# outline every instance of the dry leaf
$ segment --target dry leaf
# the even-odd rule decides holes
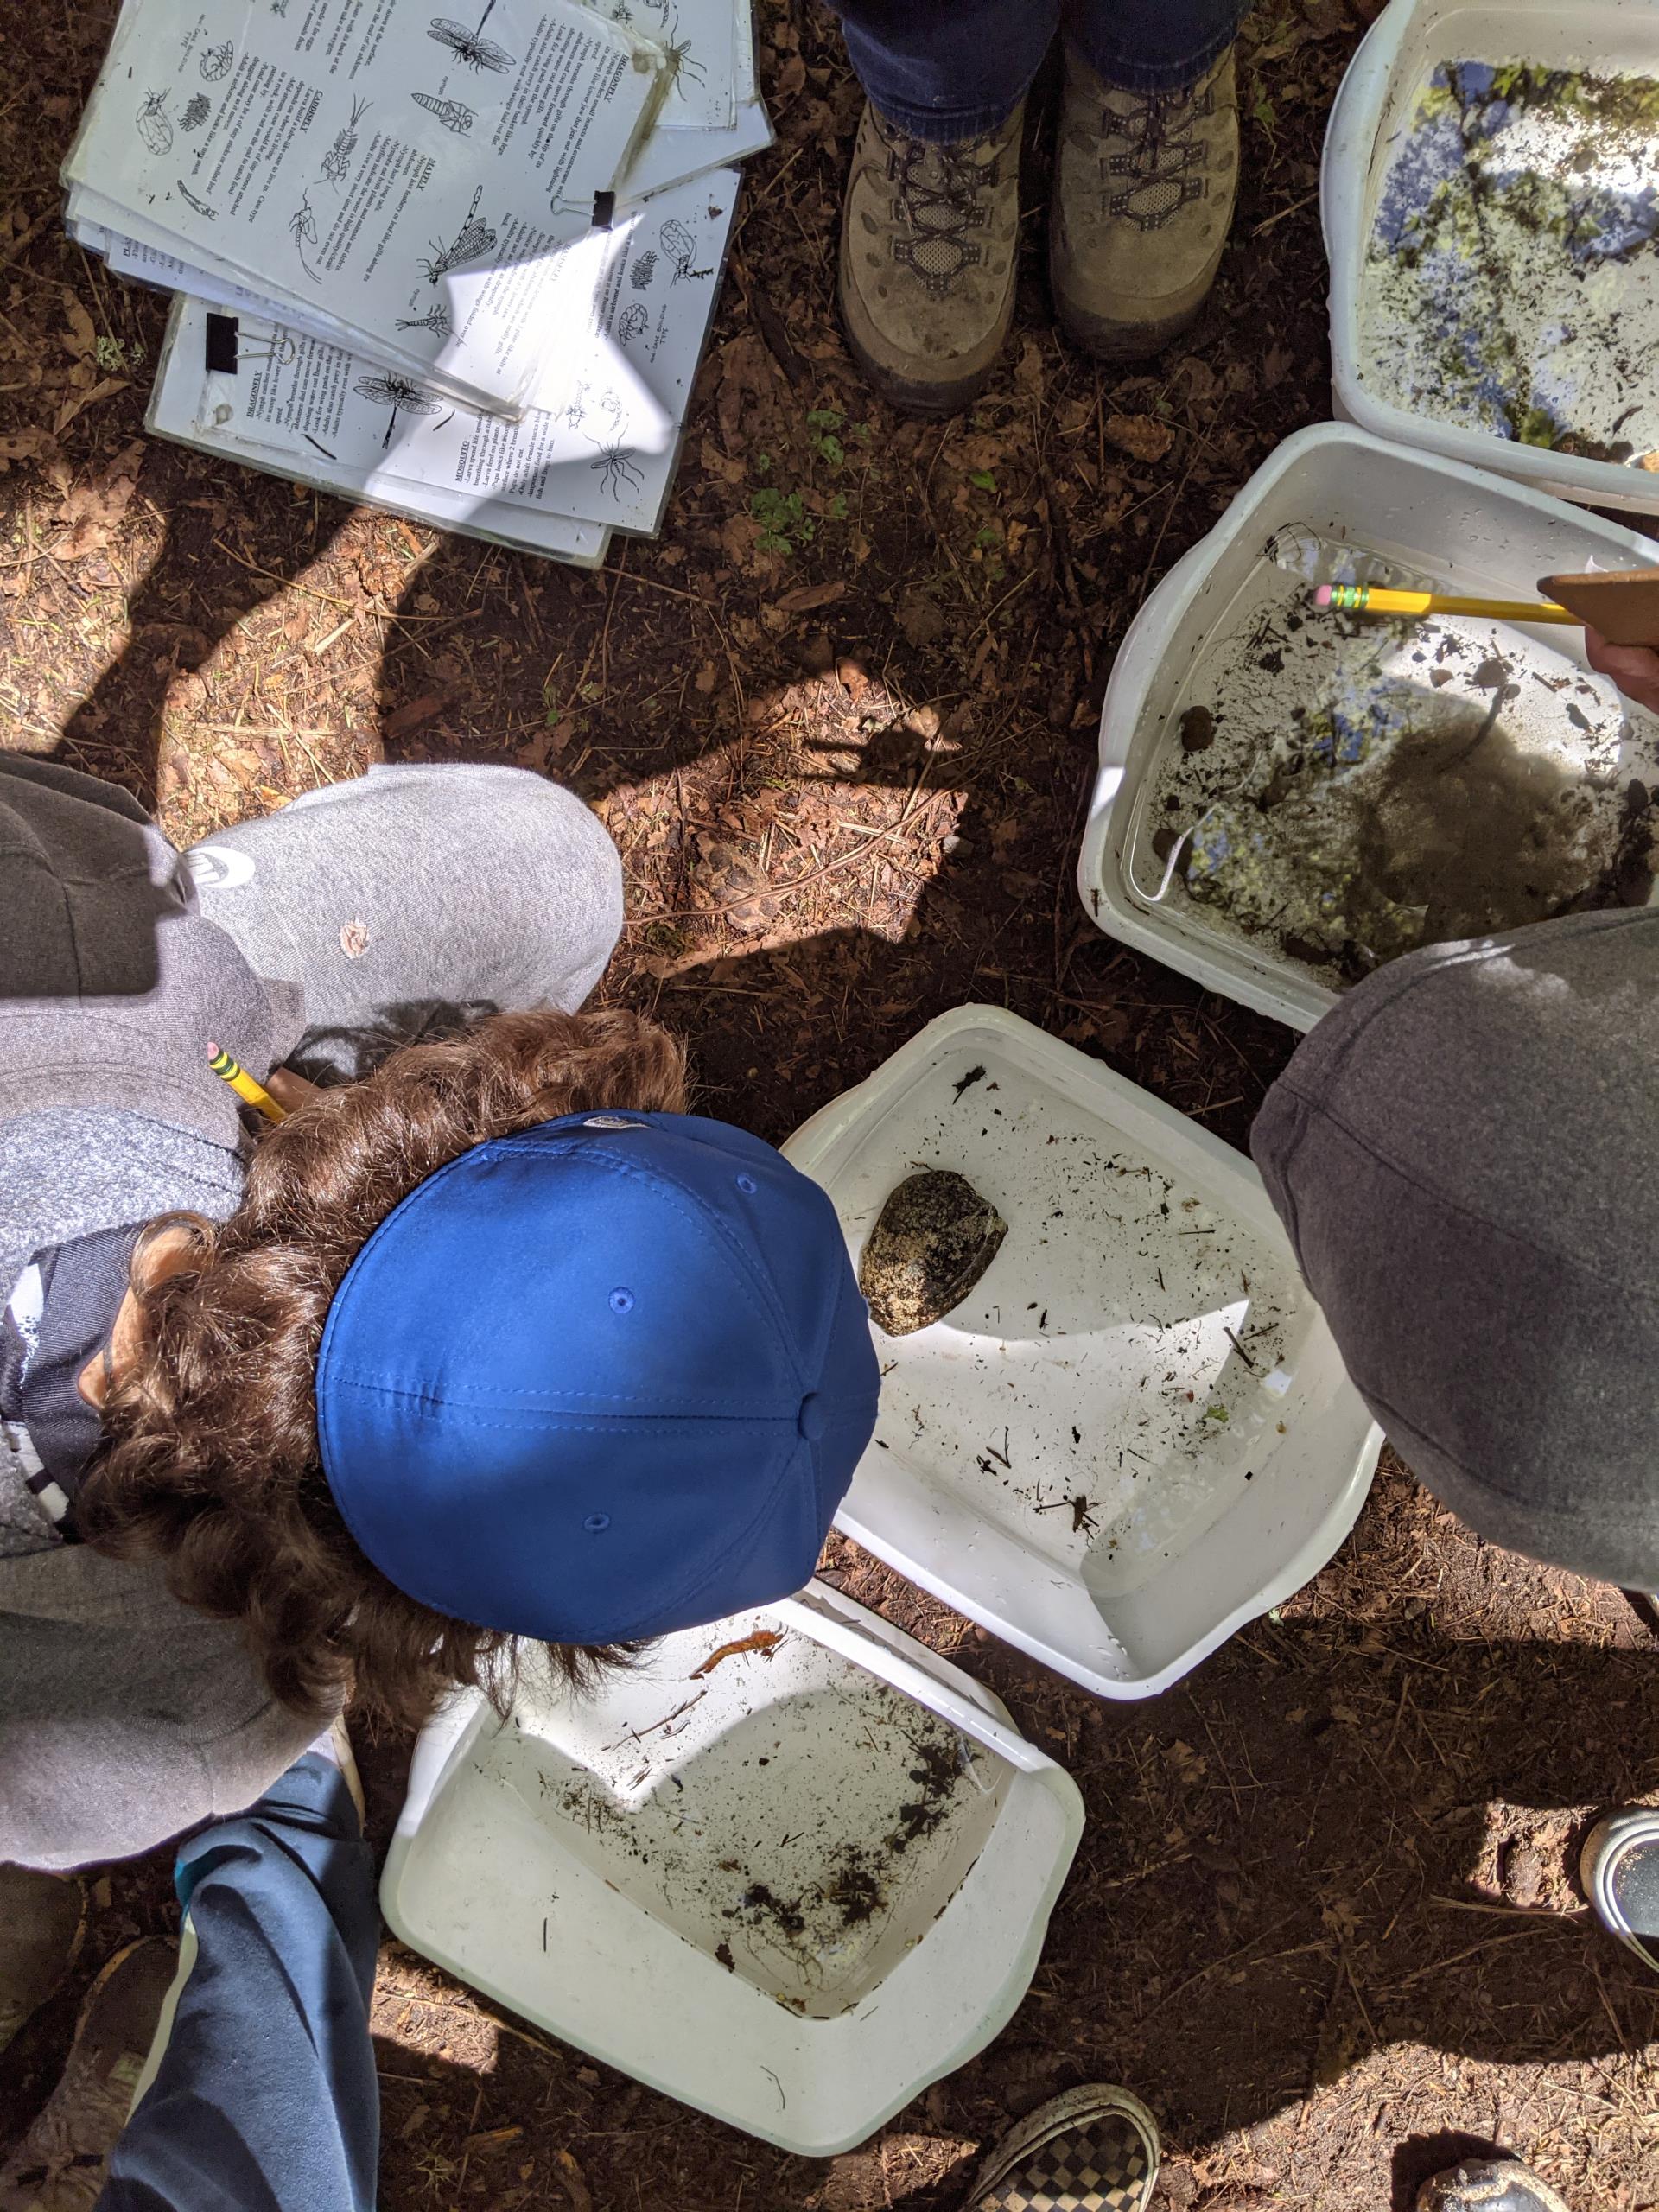
[[[0,458],[8,461],[31,458],[46,454],[53,445],[52,436],[44,429],[35,428],[0,435]]]
[[[1115,414],[1108,416],[1103,428],[1109,442],[1141,461],[1154,462],[1165,457],[1173,442],[1173,429],[1154,416]]]
[[[66,289],[64,298],[68,327],[65,339],[69,351],[78,358],[91,353],[96,345],[96,327],[90,312],[73,292]]]
[[[143,441],[132,441],[117,458],[108,475],[100,480],[89,480],[68,488],[58,518],[63,531],[52,543],[51,551],[59,562],[74,562],[103,550],[115,536],[136,491],[137,474],[145,451]]]
[[[814,611],[837,603],[845,594],[847,588],[842,581],[832,581],[814,585],[801,587],[783,595],[775,603],[778,611],[785,615],[794,615]]]
[[[546,772],[552,760],[563,755],[575,737],[576,724],[574,717],[567,715],[549,725],[532,740],[521,756],[524,766],[537,772]]]
[[[908,643],[916,647],[922,647],[937,641],[944,632],[948,626],[946,616],[924,589],[913,586],[902,594],[897,610],[899,624]]]
[[[87,391],[67,400],[60,409],[54,424],[54,432],[59,434],[86,409],[127,388],[128,379],[118,378],[105,378]]]
[[[449,703],[453,693],[446,689],[425,694],[396,709],[385,719],[382,735],[392,739],[403,736],[433,718]]]

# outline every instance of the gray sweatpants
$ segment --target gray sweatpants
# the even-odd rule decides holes
[[[304,992],[306,1033],[289,1063],[315,1079],[355,1077],[401,1043],[449,1035],[489,1012],[551,1004],[570,1012],[582,1005],[607,965],[622,924],[620,858],[601,823],[575,795],[524,770],[486,765],[376,766],[364,778],[309,792],[279,812],[218,834],[186,855],[206,917],[226,930],[258,976],[297,983]]]

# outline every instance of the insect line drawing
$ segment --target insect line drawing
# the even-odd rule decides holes
[[[434,286],[452,269],[493,249],[497,239],[496,231],[476,216],[482,193],[481,186],[474,193],[467,217],[456,235],[448,246],[433,245],[431,257],[416,264],[422,274]]]
[[[310,205],[308,191],[302,194],[301,205],[288,219],[286,226],[295,243],[305,273],[315,283],[315,272],[311,268],[306,254],[307,245],[315,245],[318,236],[315,217]]]
[[[648,250],[635,258],[630,270],[630,283],[636,291],[644,291],[649,288],[654,276],[658,257],[655,251]]]
[[[193,131],[205,123],[211,112],[212,104],[205,94],[197,93],[191,98],[180,116],[180,127],[188,131]]]
[[[585,417],[585,403],[591,386],[584,380],[579,380],[571,400],[562,409],[556,411],[556,418],[572,429],[580,428]]]
[[[418,327],[424,328],[441,337],[447,337],[452,334],[453,325],[448,310],[441,304],[435,304],[423,314],[407,318],[397,318],[396,326],[400,331]]]
[[[228,39],[219,45],[207,48],[202,54],[199,64],[200,75],[206,82],[219,81],[227,74],[234,61],[234,46]]]
[[[648,311],[643,304],[636,302],[628,307],[618,320],[616,328],[619,343],[626,349],[633,339],[642,336],[649,327],[650,318]]]
[[[389,406],[391,411],[382,443],[383,450],[388,443],[400,412],[428,416],[439,413],[442,403],[431,397],[411,380],[393,373],[366,375],[358,378],[353,386],[354,392],[370,402]]]
[[[600,473],[601,488],[614,500],[620,502],[623,495],[623,486],[635,493],[643,487],[643,475],[630,459],[627,451],[618,443],[601,445],[593,440],[599,448],[589,471]]]
[[[321,162],[321,173],[322,178],[339,187],[348,175],[359,140],[358,135],[360,120],[370,103],[354,99],[349,122],[342,126]]]
[[[696,242],[686,226],[672,217],[659,226],[659,239],[672,269],[671,283],[685,279],[702,280],[712,276],[712,267],[700,268],[694,266],[696,251]]]
[[[671,89],[683,79],[700,86],[707,83],[707,70],[692,52],[690,41],[680,38],[678,16],[674,16],[665,43],[668,79]]]
[[[462,101],[416,92],[412,96],[417,104],[435,114],[443,126],[456,136],[470,133],[475,120],[474,111]]]
[[[166,111],[168,92],[147,93],[137,118],[137,128],[148,149],[153,154],[162,155],[171,149],[174,137],[173,124]]]
[[[209,221],[216,220],[217,211],[193,193],[182,180],[175,180],[177,188],[186,200],[194,210]]]
[[[476,30],[472,30],[449,18],[432,18],[428,35],[449,48],[459,62],[476,72],[485,69],[505,74],[516,67],[515,58],[496,43],[481,36],[483,27],[493,10],[496,0],[488,0]]]

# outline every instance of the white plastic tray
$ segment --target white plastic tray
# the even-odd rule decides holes
[[[1301,967],[1210,924],[1188,906],[1152,903],[1135,889],[1127,858],[1137,801],[1174,734],[1185,684],[1210,637],[1223,625],[1276,531],[1293,524],[1398,559],[1404,569],[1443,578],[1443,588],[1508,598],[1535,598],[1537,579],[1550,571],[1647,564],[1655,547],[1637,531],[1582,512],[1514,482],[1388,442],[1344,424],[1314,426],[1285,441],[1243,488],[1211,531],[1179,562],[1141,607],[1120,649],[1103,707],[1098,775],[1077,872],[1084,910],[1101,929],[1214,990],[1305,1031],[1336,1001],[1337,994]],[[1541,634],[1567,663],[1584,667],[1582,632],[1565,627]],[[1155,889],[1156,868],[1141,861],[1141,891]]]
[[[1541,65],[1631,71],[1659,76],[1659,11],[1651,0],[1392,0],[1357,50],[1333,105],[1321,162],[1321,210],[1331,273],[1330,297],[1335,412],[1361,428],[1463,463],[1511,476],[1567,499],[1642,513],[1659,512],[1659,480],[1636,469],[1535,448],[1406,410],[1365,381],[1361,366],[1360,296],[1365,254],[1380,187],[1395,141],[1420,86],[1437,63],[1452,60],[1529,59]]]
[[[380,1888],[384,1916],[404,1942],[561,2037],[670,2094],[797,2154],[830,2155],[861,2141],[925,2086],[966,2061],[999,2031],[1023,1997],[1084,1825],[1081,1797],[1068,1775],[1019,1734],[992,1694],[887,1623],[816,1582],[800,1598],[666,1639],[590,1698],[523,1686],[505,1729],[478,1694],[459,1697],[422,1732]],[[733,1651],[701,1673],[713,1654],[755,1637],[771,1643]]]
[[[967,1005],[937,1019],[865,1081],[807,1122],[784,1150],[832,1196],[855,1261],[888,1192],[917,1165],[957,1170],[993,1202],[1010,1227],[990,1268],[950,1316],[905,1338],[876,1338],[886,1378],[876,1436],[858,1469],[837,1525],[898,1570],[1020,1648],[1103,1697],[1154,1695],[1322,1567],[1350,1529],[1369,1487],[1382,1442],[1304,1286],[1255,1171],[1239,1154],[1101,1065],[998,1007]]]

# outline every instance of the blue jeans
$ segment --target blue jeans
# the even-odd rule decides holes
[[[1058,29],[1108,83],[1134,91],[1177,91],[1194,84],[1234,40],[1252,0],[832,0],[842,20],[850,60],[867,95],[884,117],[913,137],[938,142],[982,137],[999,127],[1027,91]]]
[[[349,1793],[337,1767],[308,1752],[247,1813],[203,1829],[180,1849],[175,1880],[186,1914],[175,2009],[158,2066],[118,2143],[95,2212],[371,2212],[376,2198],[379,2095],[368,2019],[379,1931],[372,1865]]]

